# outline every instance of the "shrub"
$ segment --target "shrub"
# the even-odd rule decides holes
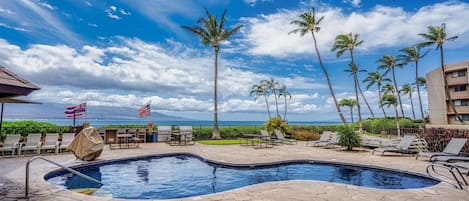
[[[292,129],[291,131],[291,135],[294,139],[301,140],[317,140],[320,138],[320,134],[318,132],[307,129],[301,128],[297,128],[299,129]]]
[[[361,142],[361,139],[359,135],[354,129],[354,128],[347,125],[346,125],[339,127],[339,143],[341,146],[346,147],[347,150],[352,150],[354,146],[359,146]]]
[[[396,125],[395,118],[387,117],[389,118],[372,118],[365,120],[362,121],[362,129],[370,133],[377,134],[384,130],[384,131],[396,129]],[[420,124],[416,123],[413,123],[412,120],[405,118],[399,118],[399,124],[401,128],[418,128]]]
[[[279,117],[275,117],[266,121],[265,125],[264,123],[265,128],[269,131],[272,131],[276,129],[282,131],[284,133],[286,133],[288,128],[288,123],[286,121]]]

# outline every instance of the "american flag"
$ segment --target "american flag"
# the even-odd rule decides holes
[[[146,117],[150,115],[150,103],[147,103],[138,110],[138,115],[141,117],[139,118],[143,118]]]
[[[75,117],[84,116],[84,115],[86,111],[86,103],[80,103],[82,104],[67,107],[64,113],[65,113],[66,117],[71,118]]]

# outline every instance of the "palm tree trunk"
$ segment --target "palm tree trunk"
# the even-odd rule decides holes
[[[278,103],[276,91],[275,86],[272,86],[272,91],[273,89],[274,96],[276,107],[276,115],[277,113],[276,117],[280,117],[278,107]]]
[[[421,96],[420,89],[420,84],[418,82],[418,61],[419,60],[415,61],[416,71],[416,79],[415,81],[418,95],[420,111],[421,115],[422,120],[423,119],[425,118],[424,115],[423,109]]]
[[[395,75],[395,67],[392,67],[392,72],[394,85],[398,98],[399,103],[402,116],[405,117],[404,111],[403,108],[401,99],[400,95],[400,91],[397,85],[397,83]]]
[[[360,84],[360,82],[356,82],[358,83],[358,88],[361,95],[365,102],[365,105],[366,103],[368,109],[372,116],[372,118],[375,118],[374,112],[372,110],[365,96],[364,97],[364,93],[362,91]]]
[[[416,119],[414,107],[412,97],[412,91],[410,91],[409,94],[410,101],[412,110],[413,117],[414,121]]]
[[[378,92],[379,100],[381,100],[381,85],[380,84],[376,85],[378,86]],[[387,117],[387,115],[385,111],[383,106],[381,104],[380,107],[381,108],[385,118]]]
[[[214,46],[215,60],[214,79],[214,125],[212,135],[212,139],[221,139],[218,127],[218,113],[217,100],[218,102],[217,95],[217,84],[218,66],[218,58],[219,48],[218,46]]]
[[[356,73],[356,72],[353,73],[354,79],[355,96],[357,103],[357,107],[359,119],[360,125],[360,129],[361,127],[361,120],[362,122],[361,110],[360,103],[358,95],[358,79]],[[353,52],[353,50],[350,50],[351,60],[352,69],[354,67],[355,67]]]
[[[266,93],[264,91],[264,96],[267,108],[269,119],[271,119],[271,114],[269,105]]]
[[[350,107],[350,108],[351,122],[354,123],[353,114],[353,107]]]
[[[398,106],[394,106],[394,108],[396,116],[396,124],[398,139],[400,139],[400,132],[399,117],[397,107]]]
[[[287,108],[287,99],[285,95],[285,105],[284,114],[284,118],[282,119],[286,120]]]
[[[461,116],[460,117],[452,101],[450,92],[449,92],[447,80],[445,72],[444,64],[443,49],[442,45],[441,44],[439,48],[440,50],[440,54],[441,66],[444,83],[444,87],[445,93],[446,95],[445,100],[451,107],[455,114],[456,118],[457,119],[459,120],[461,124],[465,124]],[[449,123],[448,121],[447,123]]]
[[[312,35],[314,43],[315,48],[320,65],[323,72],[326,78],[328,85],[329,90],[334,101],[336,108],[343,123],[344,124],[348,123],[347,122],[339,106],[332,87],[329,76],[324,66],[320,55],[319,50],[317,46],[317,42],[313,30],[311,30]]]

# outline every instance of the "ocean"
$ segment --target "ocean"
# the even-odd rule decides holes
[[[109,125],[139,125],[146,126],[148,122],[147,120],[142,120],[138,119],[132,120],[111,120],[91,119],[87,119],[91,126],[95,127],[99,127]],[[153,125],[184,125],[196,127],[209,127],[213,126],[213,121],[195,120],[185,120],[183,121],[153,121]],[[219,127],[242,126],[262,126],[264,123],[264,121],[219,121]],[[73,125],[73,119],[34,119],[34,121],[47,122],[55,124],[61,126],[69,126]],[[309,121],[290,121],[288,125],[329,125],[340,124],[340,122],[331,122]],[[76,123],[78,125],[82,125],[84,120],[80,118]],[[16,120],[5,120],[8,121],[18,121]]]

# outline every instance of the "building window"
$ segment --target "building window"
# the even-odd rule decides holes
[[[469,100],[465,99],[463,100],[454,100],[453,102],[455,106],[468,106],[469,104]]]
[[[466,85],[455,85],[454,87],[453,85],[453,90],[456,92],[462,91],[466,91],[467,89]]]
[[[463,117],[462,118],[462,120],[465,121],[469,121],[469,114],[463,114],[458,116]],[[460,120],[458,119],[457,116],[455,116],[455,120],[458,121]]]
[[[466,71],[464,70],[462,71],[458,71],[452,72],[451,78],[452,76],[452,78],[463,77],[466,75]]]

